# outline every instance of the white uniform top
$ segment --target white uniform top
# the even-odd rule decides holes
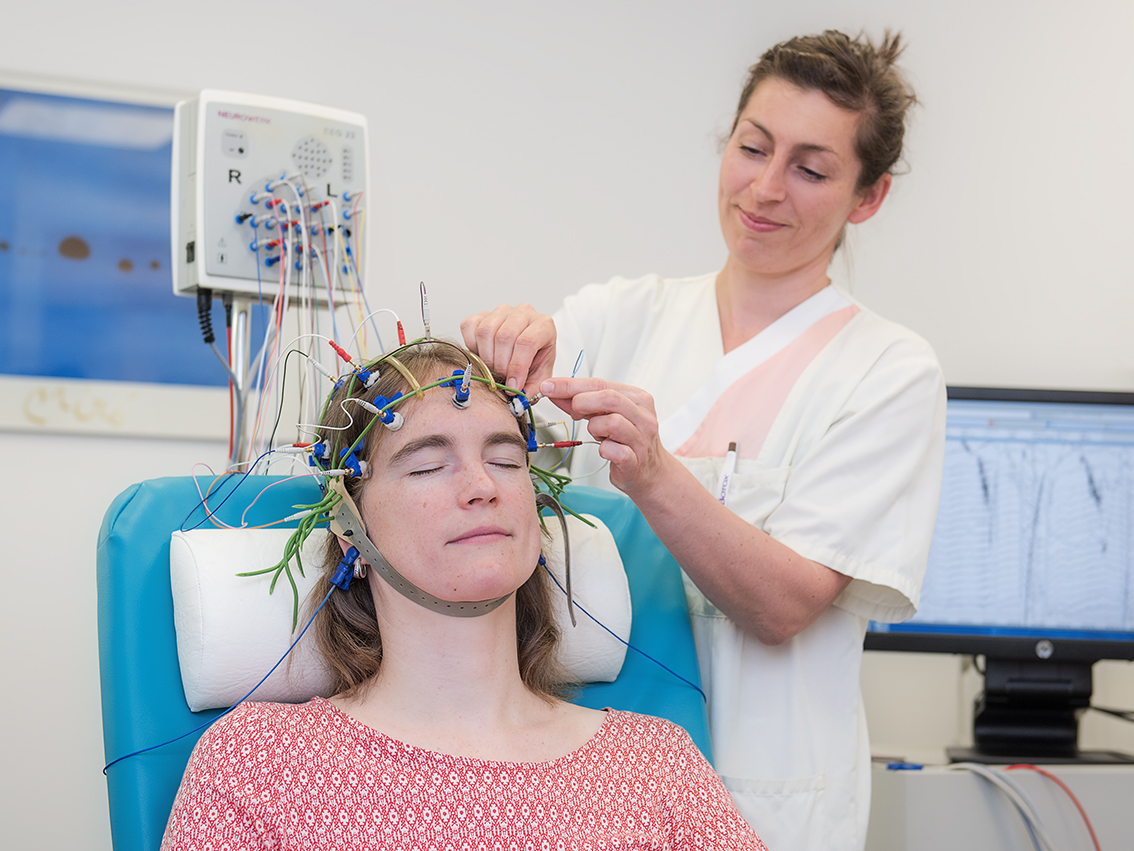
[[[862,849],[869,810],[869,749],[858,678],[867,619],[898,621],[915,613],[931,540],[942,471],[945,401],[943,374],[929,345],[916,335],[867,311],[831,286],[805,301],[738,349],[724,355],[713,274],[691,279],[664,280],[654,276],[585,287],[554,315],[559,337],[555,375],[570,375],[581,349],[584,355],[578,372],[641,387],[654,396],[663,443],[716,495],[729,442],[737,441],[739,460],[728,491],[729,508],[803,556],[853,578],[845,591],[809,628],[780,646],[770,647],[745,634],[686,580],[702,676],[708,695],[715,766],[740,809],[772,849]],[[594,445],[576,448],[569,468],[578,483],[611,488]]]

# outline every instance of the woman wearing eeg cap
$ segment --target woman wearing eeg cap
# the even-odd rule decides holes
[[[830,31],[774,45],[750,70],[721,160],[717,207],[728,256],[719,272],[682,280],[654,276],[585,287],[550,318],[526,305],[477,314],[461,326],[467,344],[515,386],[542,392],[574,419],[584,419],[598,446],[575,449],[569,471],[582,483],[613,486],[630,496],[684,570],[703,681],[707,688],[716,767],[742,812],[775,849],[859,849],[864,846],[870,793],[869,749],[859,687],[862,642],[868,620],[897,621],[914,614],[931,539],[942,468],[945,391],[940,366],[926,341],[870,312],[831,282],[828,267],[848,225],[868,221],[885,201],[902,148],[905,115],[915,96],[895,64],[902,50],[897,35],[878,43]],[[567,377],[582,350],[581,377]]]
[[[334,672],[336,695],[301,705],[247,704],[209,730],[196,747],[174,806],[163,848],[187,848],[210,842],[248,848],[377,848],[552,847],[763,848],[687,735],[669,722],[630,713],[590,710],[564,702],[554,656],[558,630],[551,618],[548,582],[539,562],[541,537],[524,433],[503,394],[473,381],[467,407],[456,407],[451,388],[437,387],[416,397],[400,371],[380,362],[381,377],[368,391],[349,381],[333,396],[319,433],[338,447],[351,447],[372,418],[362,403],[407,392],[396,432],[375,423],[366,434],[364,475],[350,479],[347,489],[370,542],[358,548],[386,561],[415,590],[395,591],[375,568],[333,593],[317,618],[318,646]],[[425,343],[395,355],[422,386],[465,368],[469,355],[449,344]],[[359,540],[352,517],[343,516],[322,580],[313,597],[326,595],[343,553]],[[442,610],[445,602],[480,607],[475,616],[455,617]]]

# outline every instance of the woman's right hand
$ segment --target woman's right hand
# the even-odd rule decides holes
[[[463,320],[460,327],[466,347],[481,358],[491,370],[505,376],[507,385],[514,389],[522,389],[530,398],[538,391],[541,383],[551,376],[555,358],[556,328],[551,317],[539,313],[527,303],[516,306],[500,305],[494,310],[475,314]]]

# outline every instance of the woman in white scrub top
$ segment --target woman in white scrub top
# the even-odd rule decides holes
[[[466,343],[515,385],[544,395],[574,419],[584,419],[594,444],[575,449],[570,471],[576,476],[607,467],[608,484],[630,496],[683,568],[703,678],[707,688],[715,765],[740,809],[773,849],[862,849],[870,796],[869,750],[858,679],[867,620],[901,621],[915,612],[936,513],[944,442],[944,380],[933,352],[923,339],[867,310],[830,281],[827,268],[847,226],[869,220],[885,200],[901,152],[905,113],[915,98],[894,63],[902,50],[896,35],[877,45],[832,31],[775,45],[751,68],[720,168],[719,215],[728,255],[721,271],[691,279],[641,278],[585,287],[550,318],[525,305],[478,314],[461,325]],[[570,377],[580,350],[583,366]]]

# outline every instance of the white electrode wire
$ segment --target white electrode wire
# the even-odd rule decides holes
[[[321,431],[344,431],[350,428],[354,425],[353,415],[345,408],[345,402],[365,402],[355,397],[348,397],[339,401],[339,406],[342,411],[348,418],[348,422],[345,426],[337,427],[331,426],[324,423],[301,423],[297,424],[297,428],[304,429],[311,429],[310,433],[314,442],[319,442],[323,439]]]
[[[335,223],[331,238],[331,246],[333,253],[332,267],[333,271],[332,284],[342,276],[342,282],[341,289],[347,293],[352,291],[351,279],[350,275],[343,275],[340,267],[343,245],[341,234],[343,225],[339,223],[337,203],[331,199],[327,199],[327,207],[330,211],[331,222]],[[323,233],[326,234],[325,219],[323,225]],[[357,328],[364,324],[359,322],[359,326],[355,326],[357,335]],[[354,325],[353,317],[350,317],[351,324]],[[362,296],[360,284],[359,291],[360,298]],[[385,350],[381,346],[380,340],[380,349]]]
[[[289,227],[287,233],[287,252],[288,260],[282,285],[283,304],[280,314],[280,323],[284,322],[291,304],[291,294],[293,286],[298,289],[298,284],[295,280],[293,266],[296,255],[295,248],[294,228]],[[287,350],[291,344],[281,349],[277,345],[276,350],[276,365],[277,369],[273,370],[273,394],[271,400],[272,404],[268,410],[274,410],[284,402],[284,389],[282,381],[282,372],[278,369],[281,358],[281,352]],[[267,423],[266,417],[262,422],[262,435],[261,452],[271,449],[267,444],[270,438],[266,435]]]
[[[362,320],[359,326],[355,329],[354,333],[344,347],[347,351],[351,351],[351,346],[355,344],[359,333],[365,325],[366,321],[372,321],[375,316],[382,313],[389,313],[394,319],[395,323],[401,321],[396,312],[388,308],[382,308],[368,313]],[[356,352],[361,360],[367,359],[359,346]],[[386,352],[383,347],[380,353],[385,356]],[[378,343],[382,344],[380,338]]]
[[[280,293],[278,288],[277,293],[271,305],[271,319],[265,322],[264,337],[257,353],[249,366],[249,374],[252,378],[245,389],[241,408],[248,408],[252,393],[256,395],[256,419],[253,424],[253,432],[250,436],[249,451],[253,449],[252,443],[255,439],[254,428],[265,402],[267,365],[270,360],[270,353],[277,339],[278,333],[275,319],[279,306]],[[258,305],[262,308],[266,307],[263,295],[263,279],[257,262]],[[239,444],[234,440],[234,452],[239,452]],[[241,423],[241,432],[244,426],[242,414]],[[284,263],[282,255],[279,262]],[[260,254],[257,250],[257,261]],[[280,276],[284,273],[281,267]]]
[[[330,211],[330,217],[334,228],[331,235],[331,241],[333,253],[333,260],[332,264],[333,276],[332,280],[337,279],[339,275],[339,236],[338,213],[336,201],[327,198],[327,206],[320,210],[321,216],[328,208]],[[325,238],[327,232],[325,216],[321,221],[322,232]],[[343,289],[349,291],[349,290],[345,281]]]
[[[346,243],[342,239],[342,225],[336,228],[335,234],[337,246],[343,253],[342,270],[345,274],[345,279],[347,286],[343,288],[350,290],[352,282],[356,288],[365,310],[372,317],[375,313],[371,311],[365,292],[356,256],[351,254]],[[377,339],[379,351],[385,353],[386,349],[377,326],[371,318],[370,322]],[[361,221],[356,221],[354,228],[356,246],[361,242]],[[332,217],[338,222],[338,214],[336,205],[332,202]],[[365,324],[365,319],[361,324]],[[338,258],[336,254],[336,263]]]
[[[320,251],[313,234],[315,212],[319,214],[321,222],[325,228],[323,221],[323,212],[325,205],[320,201],[315,201],[315,193],[307,186],[305,178],[300,175],[304,195],[308,202],[300,205],[304,243],[310,259],[305,265],[305,269],[310,270],[312,299],[315,303],[315,311],[319,310],[316,295],[319,288],[313,268],[317,259],[319,268],[323,276],[327,291],[328,306],[334,337],[339,338],[337,327],[336,308],[333,286],[326,263],[325,251]],[[313,325],[312,331],[318,331],[318,314]],[[320,204],[318,211],[312,211],[312,206],[316,203]],[[323,241],[325,245],[325,234]]]
[[[329,342],[329,338],[323,335],[311,333],[299,335],[291,340],[283,347],[283,351],[288,352],[295,351],[307,358],[309,362],[316,359],[314,354],[310,354],[297,346],[305,340]],[[286,353],[283,357],[277,358],[271,362],[271,367],[267,381],[273,384],[276,382],[277,373],[281,371],[281,365],[286,357]],[[297,428],[305,428],[308,424],[301,422],[297,422]],[[312,382],[317,389],[318,380]],[[314,369],[308,364],[306,369]],[[266,447],[269,452],[272,447]],[[322,378],[327,377],[320,374]]]
[[[303,331],[305,319],[309,337],[318,331],[318,312],[314,276],[311,269],[311,246],[308,240],[308,230],[301,196],[296,187],[288,181],[287,186],[295,193],[297,200],[297,208],[296,219],[300,233],[300,254],[295,264],[301,276],[298,283],[299,303],[297,314],[297,324],[299,329]],[[299,419],[303,420],[318,403],[314,396],[314,389],[318,383],[310,380],[310,368],[301,369],[298,377]],[[306,351],[299,350],[307,356],[309,361],[315,350],[313,341],[308,340]]]
[[[277,292],[273,303],[271,325],[273,332],[271,339],[271,345],[264,353],[265,378],[260,388],[255,421],[253,430],[249,437],[249,448],[248,461],[259,454],[256,450],[256,442],[264,410],[274,410],[275,392],[276,388],[273,380],[279,347],[280,327],[288,307],[288,295],[286,261],[289,245],[284,241],[282,252]],[[272,365],[272,370],[267,370],[268,365]]]
[[[334,301],[332,283],[327,273],[325,253],[317,246],[313,244],[312,249],[313,257],[318,258],[318,267],[326,286],[328,298],[328,307],[332,328],[332,333],[335,339],[341,339],[337,326],[336,305]]]
[[[963,762],[948,765],[947,769],[951,771],[968,771],[981,777],[1004,793],[1014,805],[1024,821],[1037,851],[1060,851],[1051,839],[1043,825],[1033,803],[1021,787],[1004,773],[992,770],[988,766],[977,763]]]

